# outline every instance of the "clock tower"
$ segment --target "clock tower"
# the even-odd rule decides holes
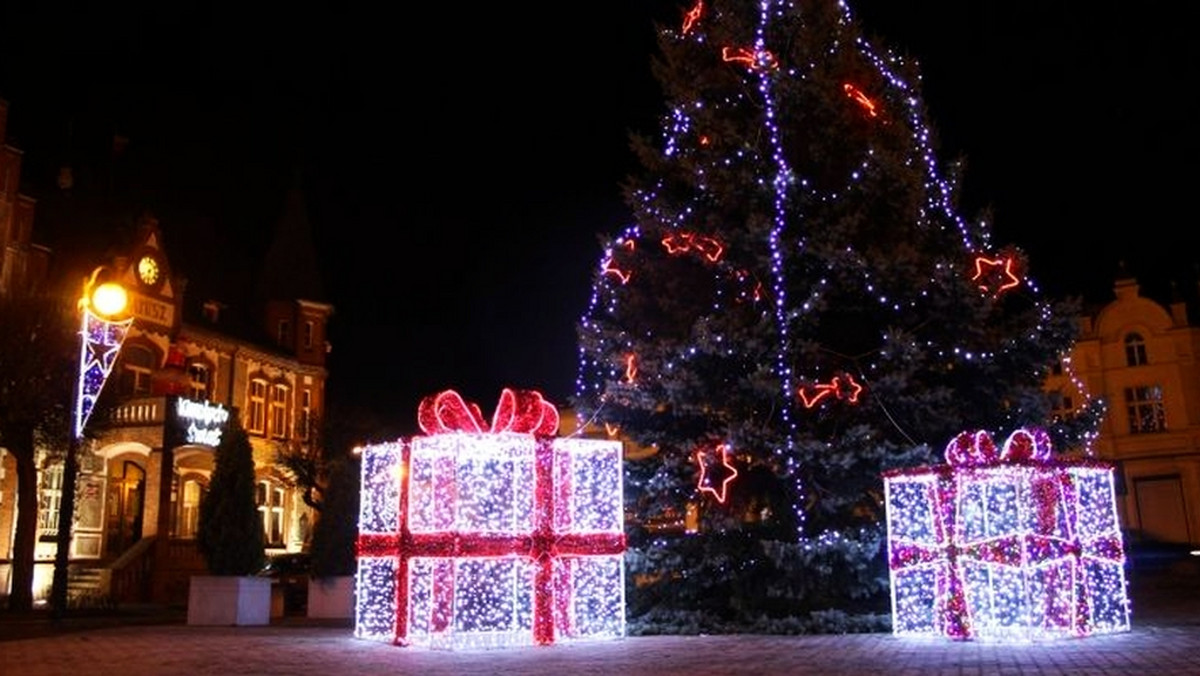
[[[161,245],[161,235],[156,217],[148,216],[141,221],[137,243],[131,253],[128,264],[121,274],[120,280],[130,294],[130,305],[133,316],[144,329],[166,335],[172,335],[179,321],[179,304],[176,295],[176,286],[170,272],[170,267]]]

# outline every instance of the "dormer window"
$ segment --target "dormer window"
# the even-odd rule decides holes
[[[277,333],[277,343],[281,346],[288,346],[291,342],[291,326],[289,320],[280,320],[278,324]]]
[[[205,301],[202,307],[203,315],[206,320],[214,324],[218,323],[221,308],[221,304],[215,301]]]
[[[1135,366],[1147,364],[1147,358],[1145,342],[1142,336],[1134,331],[1125,336],[1124,342],[1125,346],[1126,361],[1128,366]]]

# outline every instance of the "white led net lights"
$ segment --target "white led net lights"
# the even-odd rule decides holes
[[[1009,439],[1002,454],[996,455],[985,432],[960,435],[946,451],[950,464],[885,473],[885,492],[894,635],[940,637],[1019,642],[1129,631],[1130,623],[1122,537],[1117,516],[1112,466],[1095,460],[1052,461],[1044,435],[1033,446],[1045,446],[1029,456],[1009,451],[1017,438],[1027,444],[1039,433],[1018,430]],[[956,453],[954,447],[970,437],[970,453]]]
[[[616,441],[561,438],[507,431],[478,433],[446,432],[365,447],[362,464],[355,636],[360,638],[434,648],[486,648],[619,638],[625,634],[625,597],[621,443]]]

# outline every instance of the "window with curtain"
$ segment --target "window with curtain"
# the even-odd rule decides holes
[[[255,379],[250,382],[248,401],[248,408],[247,431],[256,434],[266,434],[266,396],[267,384],[265,380]]]
[[[1161,386],[1126,387],[1124,391],[1130,433],[1135,434],[1165,431],[1165,413]]]
[[[1135,332],[1128,333],[1124,339],[1125,347],[1126,361],[1128,366],[1136,366],[1148,363],[1145,342],[1142,336]]]
[[[270,479],[262,479],[257,486],[257,498],[258,508],[263,521],[263,531],[267,546],[271,547],[284,546],[284,503],[285,489],[277,482]]]
[[[286,425],[287,415],[288,387],[285,385],[277,384],[272,387],[270,406],[270,437],[278,439],[284,439],[288,437]]]

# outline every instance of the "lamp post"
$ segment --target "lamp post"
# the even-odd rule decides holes
[[[51,594],[52,620],[59,621],[66,610],[69,553],[72,536],[78,463],[77,452],[86,422],[116,360],[133,319],[123,316],[128,303],[125,289],[115,282],[97,283],[101,272],[106,269],[102,266],[95,269],[84,282],[82,295],[78,302],[81,317],[79,366],[74,393],[70,435],[63,469],[59,517],[56,536],[56,547]]]

